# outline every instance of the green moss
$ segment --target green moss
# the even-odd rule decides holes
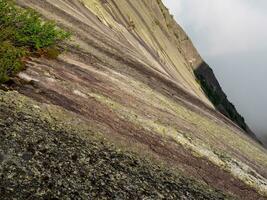
[[[27,55],[27,50],[21,47],[15,47],[12,43],[8,41],[3,41],[5,42],[0,43],[0,68],[0,83],[2,83],[8,81],[10,76],[14,75],[15,74],[24,68],[23,63],[21,60],[21,58]]]

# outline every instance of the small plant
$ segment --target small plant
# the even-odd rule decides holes
[[[5,41],[1,43],[0,50],[0,56],[1,54],[0,61],[0,83],[3,83],[9,80],[9,77],[17,73],[23,69],[24,67],[22,60],[22,58],[28,54],[27,50],[13,46],[11,42],[7,41]]]
[[[26,57],[34,55],[40,55],[40,52],[47,56],[51,58],[56,58],[60,52],[57,47],[60,42],[70,37],[70,33],[66,32],[62,30],[56,26],[55,22],[51,21],[46,21],[42,20],[39,14],[34,11],[30,9],[26,9],[18,7],[10,0],[0,0],[0,69],[0,83],[3,83],[9,80],[11,76],[15,75],[15,74],[24,69],[24,65],[23,61]]]

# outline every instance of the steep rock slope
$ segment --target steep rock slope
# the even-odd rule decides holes
[[[267,152],[255,141],[245,135],[244,131],[223,115],[216,111],[195,79],[193,66],[201,64],[200,58],[184,32],[173,21],[160,1],[148,0],[144,1],[114,0],[16,0],[19,5],[33,8],[47,18],[55,20],[59,25],[73,33],[72,40],[61,46],[67,49],[58,59],[33,58],[27,62],[27,70],[19,74],[16,83],[10,86],[21,94],[1,92],[1,114],[0,123],[3,134],[0,157],[1,165],[1,182],[6,184],[1,186],[1,193],[10,194],[18,184],[24,186],[16,191],[22,194],[40,198],[55,197],[59,198],[70,195],[81,195],[80,198],[95,194],[99,198],[129,198],[134,195],[137,199],[147,198],[162,199],[197,199],[198,195],[205,199],[223,199],[227,197],[214,189],[219,190],[240,199],[264,199],[267,191]],[[85,173],[93,173],[103,163],[112,163],[112,155],[116,157],[114,163],[125,160],[125,166],[130,168],[114,179],[114,185],[107,185],[110,180],[105,179],[106,174],[98,175],[90,174],[83,179],[83,170],[74,170],[86,167]],[[93,135],[104,138],[114,145],[115,150],[104,151],[104,155],[98,153],[107,145],[98,138],[92,146]],[[169,177],[176,177],[176,173],[183,174],[180,182],[178,177],[170,183],[164,179],[165,170],[171,170]],[[184,187],[191,182],[183,176],[193,177],[199,182],[196,187]],[[57,153],[66,151],[66,161],[60,160],[56,161]],[[160,175],[154,177],[158,161],[162,163]],[[55,191],[60,184],[67,188],[74,183],[70,190]],[[113,166],[107,169],[113,175],[120,170]],[[47,176],[42,169],[52,165]],[[51,157],[51,164],[39,165]],[[129,182],[133,182],[129,189],[121,187]],[[113,151],[120,151],[121,160],[115,161],[118,155]],[[84,158],[92,159],[92,163],[82,163]],[[48,183],[40,186],[43,175]],[[71,165],[66,178],[65,165]],[[25,160],[33,167],[25,169]],[[11,165],[5,164],[10,162],[14,156],[16,162]],[[93,178],[101,182],[90,185]],[[26,190],[34,185],[33,190],[28,194]],[[140,165],[131,164],[137,158]],[[44,144],[48,144],[47,150],[42,151]],[[153,165],[145,164],[144,157]],[[136,155],[132,158],[128,156],[129,152]],[[51,107],[57,106],[55,111],[51,111]],[[70,159],[75,152],[81,152]],[[123,178],[128,181],[119,183]],[[37,124],[38,129],[30,124]],[[10,96],[16,97],[12,102]],[[82,153],[81,144],[85,147]],[[19,181],[14,184],[10,180]],[[21,131],[21,126],[27,131]],[[51,138],[45,134],[51,133]],[[98,191],[102,186],[104,191]],[[41,118],[44,113],[47,117]],[[121,193],[118,197],[115,192]],[[84,133],[82,137],[77,134]],[[97,147],[92,150],[90,146]],[[4,186],[9,184],[9,189]],[[20,99],[26,99],[23,103]],[[40,146],[37,144],[40,138]],[[8,142],[14,140],[14,144]],[[64,167],[63,173],[60,168]],[[26,138],[32,141],[22,139]]]
[[[167,9],[164,6],[161,1],[132,1],[102,1],[100,5],[98,0],[84,1],[86,6],[90,8],[102,21],[119,32],[124,35],[126,39],[133,43],[138,50],[144,53],[149,60],[155,61],[152,65],[172,79],[188,91],[198,96],[198,98],[207,103],[207,102],[195,80],[197,78],[202,88],[209,99],[220,112],[235,123],[253,138],[257,140],[256,137],[246,124],[243,117],[239,114],[231,102],[228,101],[227,97],[220,86],[211,68],[205,63],[196,50],[187,35],[169,14]],[[133,36],[136,41],[129,40]],[[148,45],[149,49],[142,49],[147,46]],[[128,30],[122,30],[125,28]],[[164,67],[158,65],[163,65]]]

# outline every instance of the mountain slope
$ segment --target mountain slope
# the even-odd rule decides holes
[[[91,182],[93,175],[82,179],[82,171],[74,171],[82,166],[75,162],[84,156],[93,159],[93,163],[103,162],[112,163],[113,149],[101,155],[98,146],[102,150],[106,144],[97,139],[93,153],[99,160],[95,162],[89,147],[95,139],[91,135],[106,139],[116,150],[120,149],[125,165],[131,169],[132,161],[137,159],[140,165],[133,167],[138,171],[133,175],[131,170],[125,171],[117,180],[134,180],[134,190],[120,187],[112,189],[129,197],[134,194],[138,200],[155,194],[155,199],[177,199],[170,191],[177,194],[182,199],[195,199],[201,195],[205,199],[225,199],[223,192],[240,199],[265,199],[267,186],[267,155],[265,149],[245,134],[243,130],[215,109],[202,90],[195,77],[193,66],[201,64],[200,59],[190,60],[190,56],[199,56],[186,35],[178,26],[168,23],[173,21],[160,1],[94,0],[16,0],[19,5],[33,8],[47,18],[55,20],[59,26],[73,33],[72,40],[61,46],[67,50],[56,59],[33,58],[27,62],[27,69],[21,73],[10,87],[21,94],[1,92],[1,113],[0,124],[4,133],[1,157],[1,174],[4,169],[13,170],[2,163],[8,163],[13,156],[24,170],[25,158],[34,168],[21,172],[27,178],[17,179],[30,186],[34,183],[44,191],[48,185],[38,185],[43,171],[43,166],[35,166],[46,158],[56,159],[55,154],[66,151],[67,161],[52,162],[52,166],[58,170],[50,169],[47,181],[52,181],[51,188],[40,193],[44,199],[46,194],[59,198],[68,193],[54,195],[53,187],[58,181],[65,185],[75,180],[74,192],[91,191],[83,185]],[[155,176],[155,167],[158,162],[163,163],[159,170],[182,174],[181,182],[177,178],[170,184],[164,179],[164,175]],[[45,142],[52,146],[51,153],[35,148],[41,137],[41,145],[48,132],[52,136]],[[97,174],[96,179],[105,181],[94,187],[96,195],[100,198],[102,193],[99,188],[104,187],[107,192],[107,180],[104,173],[100,178]],[[75,168],[71,168],[67,181],[59,172],[62,165],[71,165],[75,163]],[[74,161],[69,161],[72,153],[81,151],[80,144],[84,144],[86,153],[74,156]],[[198,182],[196,188],[185,187],[191,181],[184,176],[192,177]],[[27,136],[31,140],[34,151],[28,148]],[[61,137],[70,138],[56,146],[54,141],[62,141]],[[30,124],[37,124],[40,129],[39,134],[34,134],[37,130]],[[8,151],[10,141],[14,141],[13,151]],[[111,174],[122,172],[115,167],[111,169]],[[104,193],[103,197],[115,198],[111,193]],[[88,172],[100,169],[95,164]],[[2,178],[6,181],[10,178],[7,172]],[[4,185],[0,189],[10,195]],[[133,160],[125,155],[134,154]],[[203,188],[211,187],[222,192]],[[37,179],[32,175],[32,171],[37,173]],[[71,138],[78,142],[71,145]],[[19,127],[25,127],[26,135]],[[82,137],[77,139],[79,133],[84,133]],[[31,194],[36,196],[36,189]],[[137,192],[145,189],[143,194]],[[151,161],[152,165],[144,164]],[[56,108],[56,112],[49,109]],[[46,117],[39,117],[43,113]],[[177,177],[171,173],[170,177]],[[15,97],[12,101],[10,95]],[[62,132],[63,136],[57,134]]]
[[[146,57],[152,56],[149,60],[155,61],[152,65],[162,72],[185,88],[187,92],[191,92],[204,102],[210,104],[203,95],[202,91],[196,83],[194,74],[196,75],[202,88],[211,102],[213,103],[218,110],[244,130],[253,138],[256,139],[256,136],[252,133],[242,117],[236,110],[234,106],[228,101],[227,97],[223,91],[210,67],[204,62],[194,47],[191,41],[182,29],[169,14],[167,9],[164,6],[161,1],[136,1],[132,2],[128,1],[103,1],[101,5],[97,1],[84,1],[86,6],[90,8],[102,21],[119,32],[124,35],[127,41],[133,36],[136,40],[134,46],[140,51],[145,53]],[[130,31],[131,35],[122,29],[121,25]],[[151,47],[148,49],[142,49],[147,46]],[[164,67],[158,65],[163,65]]]
[[[24,199],[56,199],[54,198],[62,199],[69,198],[80,199],[113,198],[130,199],[129,194],[135,196],[144,197],[148,197],[153,199],[168,196],[175,199],[182,197],[189,199],[222,199],[227,198],[227,196],[206,186],[198,184],[194,181],[167,170],[163,167],[139,158],[135,155],[123,153],[118,149],[113,146],[105,139],[96,135],[84,121],[75,119],[73,114],[61,110],[54,106],[42,105],[38,103],[13,92],[5,93],[1,92],[1,125],[0,130],[5,133],[16,132],[20,132],[20,134],[1,134],[0,146],[8,151],[0,153],[1,171],[5,173],[0,182],[1,199],[9,199],[13,198]],[[71,127],[68,125],[71,121]]]

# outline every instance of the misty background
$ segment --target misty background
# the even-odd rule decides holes
[[[182,26],[192,40],[201,55],[214,71],[222,87],[229,99],[234,104],[241,115],[243,115],[247,123],[259,138],[267,145],[267,109],[266,105],[267,101],[267,9],[267,0],[261,0],[254,1],[248,0],[170,0],[163,0],[163,1],[175,18],[178,23]]]

